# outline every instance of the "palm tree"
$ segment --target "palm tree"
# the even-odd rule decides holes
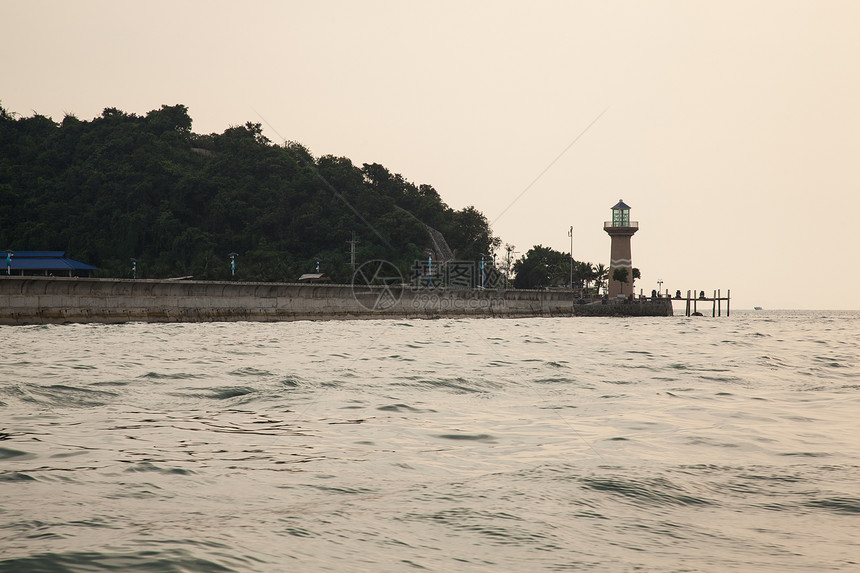
[[[585,273],[585,285],[587,290],[589,282],[596,280],[597,276],[597,272],[595,266],[590,263],[586,263]]]
[[[601,263],[594,266],[594,280],[596,281],[598,292],[604,288],[604,284],[608,277],[609,269]]]
[[[593,266],[587,262],[575,261],[573,273],[574,281],[578,284],[579,288],[588,288],[588,284],[594,277],[594,273]]]

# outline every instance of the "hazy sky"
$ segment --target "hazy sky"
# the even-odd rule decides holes
[[[497,235],[523,253],[536,243],[568,251],[568,227],[574,225],[574,258],[608,265],[610,240],[602,228],[618,198],[629,204],[641,230],[632,238],[633,264],[642,271],[636,287],[649,293],[662,278],[664,289],[732,290],[733,307],[860,309],[860,270],[855,217],[860,213],[860,1],[768,1],[415,1],[73,1],[2,1],[0,99],[5,110],[28,116],[36,112],[61,120],[66,112],[88,121],[110,106],[141,115],[164,104],[187,104],[197,133],[221,132],[232,125],[261,121],[271,141],[297,140],[317,155],[348,156],[354,163],[377,162],[417,184],[432,184],[452,208],[474,205],[488,217]]]

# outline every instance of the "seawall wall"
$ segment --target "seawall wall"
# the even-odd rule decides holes
[[[564,290],[420,289],[407,286],[363,286],[320,284],[263,283],[0,276],[0,324],[12,325],[91,322],[104,323],[133,322],[276,321],[301,320],[463,317],[615,316],[672,316],[671,300],[664,300],[583,304],[573,292]]]

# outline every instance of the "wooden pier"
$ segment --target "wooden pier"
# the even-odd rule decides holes
[[[712,317],[717,317],[722,315],[722,302],[725,301],[726,317],[730,316],[730,289],[723,298],[719,289],[713,292],[713,296],[709,297],[705,296],[704,291],[699,291],[699,295],[696,297],[696,291],[687,290],[686,298],[675,296],[672,301],[681,300],[686,301],[685,312],[685,316],[701,316],[703,315],[697,308],[698,303],[703,303],[712,302]]]

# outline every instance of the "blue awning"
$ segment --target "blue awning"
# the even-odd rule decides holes
[[[84,271],[97,270],[99,268],[67,258],[64,251],[0,251],[0,268],[9,268],[13,271]]]

